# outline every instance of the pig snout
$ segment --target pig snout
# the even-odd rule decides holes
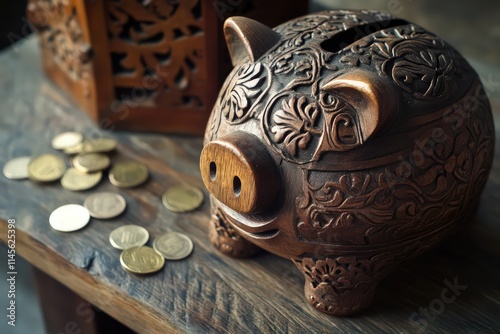
[[[200,166],[203,181],[210,193],[219,201],[236,212],[244,214],[252,214],[263,212],[275,203],[280,191],[281,179],[276,163],[264,145],[255,135],[241,131],[236,131],[210,142],[206,145],[201,153]]]

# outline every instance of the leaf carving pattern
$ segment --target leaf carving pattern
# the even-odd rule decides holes
[[[250,111],[256,98],[263,93],[263,87],[260,85],[265,81],[264,72],[264,66],[260,63],[250,63],[242,66],[238,71],[238,75],[234,77],[222,99],[221,111],[227,121],[231,123],[236,123],[244,121],[249,114]]]
[[[372,42],[368,44],[361,42],[354,46],[360,52],[377,60],[378,67],[390,76],[399,87],[419,99],[447,98],[457,85],[457,80],[460,76],[459,69],[465,65],[463,58],[450,48],[441,39],[412,25],[410,26],[376,33]],[[351,64],[357,67],[361,59]]]
[[[313,136],[320,135],[322,131],[316,127],[319,114],[318,106],[314,103],[309,104],[305,95],[298,98],[293,96],[287,101],[283,99],[281,109],[277,110],[273,117],[275,125],[270,130],[274,135],[274,141],[278,143],[283,143],[286,150],[291,156],[296,156],[299,150],[304,150],[308,148]]]

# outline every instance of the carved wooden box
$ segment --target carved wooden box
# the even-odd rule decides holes
[[[103,129],[129,129],[194,134],[202,134],[220,85],[230,69],[229,58],[225,49],[221,32],[224,17],[236,14],[245,14],[273,25],[307,12],[307,1],[298,1],[291,5],[283,0],[270,2],[259,0],[105,0],[95,1],[73,0],[30,0],[28,7],[29,19],[37,29],[41,43],[43,63],[46,74],[71,95]],[[287,11],[278,10],[287,3]]]
[[[292,260],[304,274],[306,299],[318,310],[335,315],[350,315],[368,306],[373,297],[377,284],[400,263],[424,253],[469,218],[478,203],[493,162],[494,126],[488,98],[476,73],[458,52],[440,38],[415,24],[373,11],[327,11],[298,18],[272,29],[245,17],[230,17],[225,24],[225,32],[234,67],[221,91],[208,124],[200,164],[203,181],[211,194],[212,212],[211,242],[222,252],[235,257],[253,255],[259,247]]]

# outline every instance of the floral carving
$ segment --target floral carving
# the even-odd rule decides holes
[[[304,274],[306,278],[306,296],[311,304],[316,308],[327,313],[333,313],[337,315],[349,314],[359,310],[366,306],[373,296],[374,290],[377,284],[383,277],[383,271],[389,269],[386,265],[388,261],[384,259],[385,253],[367,258],[358,258],[355,256],[348,256],[328,257],[325,259],[317,259],[305,257],[301,260],[293,261]]]
[[[246,119],[257,97],[262,94],[263,87],[261,86],[265,79],[263,75],[265,71],[264,66],[260,63],[250,63],[242,66],[238,71],[238,75],[234,76],[232,81],[229,85],[225,95],[222,99],[221,111],[227,121],[233,123],[241,122]]]
[[[328,174],[328,181],[311,184],[311,180],[324,180],[320,172],[304,172],[304,196],[300,197],[297,202],[299,220],[297,224],[297,232],[300,237],[315,243],[333,244],[337,243],[364,244],[384,243],[397,238],[410,237],[418,231],[423,231],[450,222],[451,217],[466,217],[473,206],[460,205],[466,193],[477,202],[477,195],[485,184],[488,168],[491,164],[491,159],[486,152],[491,149],[493,132],[487,120],[481,116],[464,119],[462,112],[456,108],[444,118],[451,120],[457,119],[462,123],[458,128],[450,121],[439,127],[431,127],[426,131],[421,132],[407,158],[401,157],[401,161],[365,171]],[[486,108],[484,100],[481,108]]]
[[[392,67],[392,76],[395,82],[401,87],[418,98],[438,97],[447,94],[454,79],[452,76],[454,69],[454,64],[451,56],[448,52],[434,49],[432,41],[425,41],[428,43],[416,43],[412,40],[411,44],[407,42],[402,42],[395,47],[393,52],[397,58]]]
[[[274,135],[274,141],[278,143],[283,143],[286,150],[291,156],[296,156],[299,150],[303,151],[308,148],[313,136],[320,135],[322,131],[317,127],[317,121],[319,117],[318,106],[314,103],[309,104],[306,97],[302,96],[297,99],[294,95],[287,101],[283,99],[281,109],[277,110],[273,115],[274,125],[270,130]]]
[[[369,65],[371,64],[371,56],[367,50],[365,49],[368,44],[367,42],[361,42],[361,44],[354,44],[351,48],[351,53],[343,56],[340,60],[340,62],[348,64],[350,66],[359,66],[360,64]]]
[[[415,26],[411,25],[403,28],[396,28],[390,31],[381,31],[374,35],[373,43],[355,46],[362,52],[366,51],[378,60],[380,69],[392,77],[398,86],[419,99],[446,98],[453,89],[457,87],[457,80],[460,76],[458,69],[464,65],[462,57],[452,50],[440,39],[436,36],[422,30]]]
[[[301,269],[315,287],[323,283],[328,284],[340,294],[346,291],[356,288],[361,284],[371,283],[373,268],[371,261],[367,259],[358,259],[354,256],[343,256],[335,258],[328,258],[320,260],[315,260],[311,258],[304,258],[299,265]]]

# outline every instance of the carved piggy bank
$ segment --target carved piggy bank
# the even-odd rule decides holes
[[[414,24],[373,11],[328,11],[298,18],[272,29],[246,18],[234,16],[225,22],[224,30],[234,68],[223,86],[208,124],[200,163],[203,180],[211,194],[213,227],[210,233],[211,242],[223,253],[236,257],[253,255],[258,247],[292,260],[305,275],[305,296],[317,310],[336,315],[349,315],[369,305],[379,281],[400,263],[424,252],[467,219],[478,203],[492,164],[494,128],[489,103],[476,73],[459,53],[437,36]]]

